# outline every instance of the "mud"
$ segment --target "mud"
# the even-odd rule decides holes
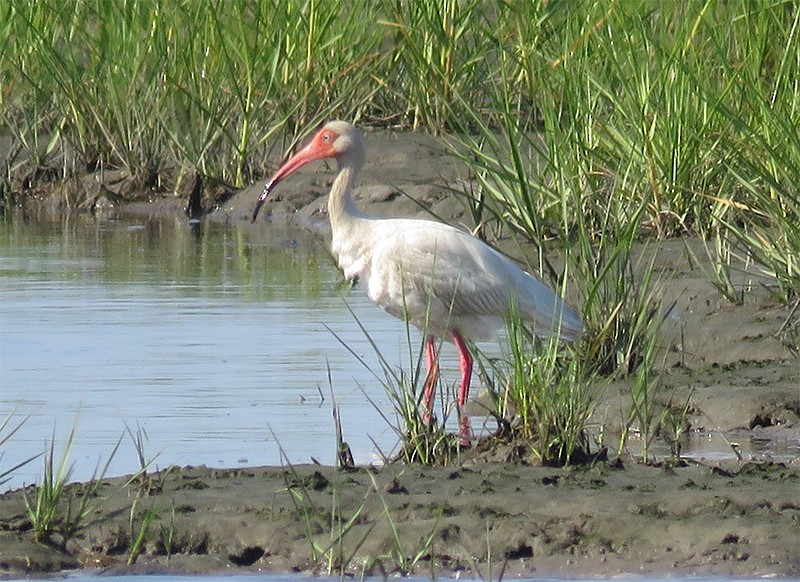
[[[110,571],[159,572],[198,572],[248,570],[325,572],[342,569],[356,575],[412,572],[425,576],[518,576],[585,576],[710,574],[728,576],[800,576],[800,475],[797,468],[775,463],[746,463],[735,466],[705,466],[696,464],[674,467],[615,463],[568,469],[467,461],[458,467],[389,466],[344,472],[318,466],[253,468],[231,471],[176,466],[125,486],[125,479],[108,480],[100,488],[91,522],[63,547],[57,534],[49,545],[34,543],[20,491],[0,496],[0,567],[5,573],[42,572],[74,568],[100,568]],[[133,540],[140,533],[146,511],[155,513],[145,544],[134,565],[128,565]]]

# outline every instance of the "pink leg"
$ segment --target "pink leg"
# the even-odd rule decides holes
[[[436,353],[435,338],[429,335],[426,339],[426,365],[427,371],[424,385],[423,402],[423,419],[426,424],[430,424],[433,418],[432,411],[433,401],[435,394],[436,385],[438,381],[439,373],[438,357]]]
[[[466,402],[468,397],[473,365],[473,359],[464,340],[458,332],[454,330],[453,335],[454,341],[459,353],[460,365],[462,376],[462,380],[460,389],[457,400],[457,408],[459,416],[460,430],[460,441],[462,445],[467,446],[470,444],[470,439],[471,431],[468,417],[461,412]]]

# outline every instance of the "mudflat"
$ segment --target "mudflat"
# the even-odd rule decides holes
[[[766,462],[712,467],[692,463],[676,467],[615,463],[567,469],[529,466],[517,463],[465,463],[457,467],[441,468],[390,465],[380,469],[366,467],[347,472],[319,466],[257,467],[241,470],[216,470],[203,467],[174,467],[127,485],[123,477],[104,481],[87,525],[62,548],[57,534],[50,544],[34,543],[20,491],[0,496],[0,567],[4,574],[40,573],[72,568],[95,568],[141,572],[200,572],[246,570],[368,573],[375,575],[412,572],[419,575],[448,576],[459,574],[477,578],[505,576],[582,576],[714,574],[728,576],[796,576],[800,574],[800,472],[783,464]],[[142,527],[148,527],[145,544],[131,566],[132,546]],[[148,510],[156,516],[148,526],[144,525]]]

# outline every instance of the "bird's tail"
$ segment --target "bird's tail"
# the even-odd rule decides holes
[[[556,332],[562,340],[571,342],[575,341],[579,338],[583,331],[584,326],[581,317],[573,310],[562,301],[559,300],[560,308],[555,310],[552,330],[559,330]]]

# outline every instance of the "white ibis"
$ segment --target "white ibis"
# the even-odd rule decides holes
[[[469,421],[462,411],[468,397],[473,365],[473,360],[465,340],[487,339],[503,326],[512,306],[538,336],[557,336],[570,342],[580,335],[583,325],[580,317],[547,287],[505,256],[470,234],[448,225],[427,219],[373,217],[359,210],[352,199],[351,192],[365,161],[365,144],[362,132],[352,124],[334,120],[325,125],[304,148],[282,165],[266,185],[254,209],[253,222],[270,193],[281,180],[311,162],[328,158],[337,159],[339,172],[333,183],[328,202],[328,208],[332,231],[332,250],[345,277],[366,282],[369,297],[391,315],[407,319],[426,334],[426,356],[427,372],[422,403],[424,418],[430,422],[432,404],[439,373],[436,338],[452,339],[459,353],[461,381],[456,403],[459,419],[461,444],[468,445],[470,437]]]

